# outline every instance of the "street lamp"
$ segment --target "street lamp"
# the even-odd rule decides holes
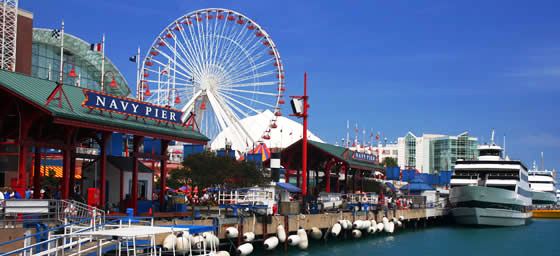
[[[105,78],[107,75],[111,75],[111,81],[109,82],[109,86],[114,89],[118,88],[118,84],[115,79],[115,73],[112,71],[108,71],[104,73],[103,77],[104,79],[102,80],[105,80]],[[104,91],[104,85],[102,85],[102,91]]]

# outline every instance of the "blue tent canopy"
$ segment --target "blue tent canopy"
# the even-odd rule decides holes
[[[282,183],[278,182],[277,184],[276,182],[276,186],[286,190],[291,193],[301,193],[301,189],[298,187],[289,183]]]
[[[417,177],[418,178],[415,178],[408,184],[400,188],[401,191],[418,191],[435,190],[433,187],[425,183],[424,183],[422,179]]]
[[[390,191],[395,191],[397,190],[395,186],[390,182],[386,182],[386,184],[385,182],[386,186],[390,188],[392,190]]]

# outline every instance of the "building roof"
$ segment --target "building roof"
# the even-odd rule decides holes
[[[90,44],[84,40],[68,33],[65,30],[64,37],[64,44],[65,56],[68,52],[72,55],[83,59],[96,69],[101,74],[101,64],[103,57],[100,52],[90,50]],[[105,90],[111,93],[125,96],[130,94],[130,88],[128,87],[128,83],[125,78],[116,66],[112,62],[105,54],[104,70],[105,74],[111,73],[115,74],[115,79],[118,85],[118,87],[114,89],[108,86]],[[42,28],[33,28],[33,43],[40,43],[60,47],[60,39],[56,38],[52,36],[52,29]]]
[[[360,161],[352,158],[353,151],[344,147],[334,145],[315,141],[309,140],[308,143],[318,148],[327,152],[342,161],[345,161],[349,164],[350,168],[366,170],[371,170],[379,168],[382,168],[381,165],[375,164],[370,162]]]
[[[54,81],[32,77],[17,73],[0,70],[0,90],[3,90],[29,103],[34,107],[46,113],[54,118],[53,123],[69,124],[79,127],[90,128],[94,128],[98,130],[113,131],[126,133],[163,139],[197,143],[202,143],[208,141],[209,139],[197,131],[183,126],[166,124],[146,119],[137,119],[132,118],[126,119],[124,115],[115,113],[109,114],[96,111],[92,111],[82,106],[85,96],[82,89],[78,87],[65,85],[61,86],[69,100],[62,99],[62,107],[58,108],[58,101],[53,101],[49,105],[45,105],[47,99],[57,85]]]
[[[308,144],[310,148],[314,148],[319,150],[335,158],[339,161],[346,162],[350,168],[362,170],[368,170],[381,169],[382,166],[369,161],[364,161],[358,160],[353,158],[353,154],[357,153],[347,148],[325,143],[311,140],[308,140]],[[301,148],[302,138],[288,147],[283,151],[289,151],[293,149],[297,149]]]
[[[254,146],[258,145],[258,142],[253,145],[249,142],[252,140],[256,142],[261,141],[269,148],[284,148],[294,143],[302,138],[303,129],[301,124],[291,119],[282,116],[278,117],[276,122],[277,128],[271,129],[270,136],[270,140],[262,140],[261,136],[265,130],[269,129],[270,121],[273,119],[274,115],[270,110],[266,110],[258,114],[242,119],[239,122],[248,133],[251,139],[239,139],[236,132],[230,128],[226,128],[215,137],[211,144],[211,149],[217,149],[224,148],[227,141],[232,143],[232,149],[243,152],[246,152]],[[308,138],[317,141],[323,141],[310,131],[308,129]]]

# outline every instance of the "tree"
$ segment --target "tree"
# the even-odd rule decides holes
[[[211,152],[204,152],[200,154],[191,155],[184,160],[182,168],[171,171],[168,180],[168,187],[177,188],[186,184],[192,179],[192,184],[201,187],[207,187],[220,184],[225,184],[231,187],[244,187],[264,184],[267,180],[262,171],[258,170],[256,166],[250,162],[240,161],[227,157],[219,157]]]
[[[382,165],[385,167],[394,167],[398,166],[398,164],[396,159],[391,157],[388,157],[383,160]]]

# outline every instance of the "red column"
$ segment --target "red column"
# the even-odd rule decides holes
[[[75,180],[76,160],[76,157],[74,148],[73,147],[71,151],[70,149],[70,160],[69,179],[69,196],[73,198],[74,194]]]
[[[347,180],[348,176],[347,178],[348,172],[348,167],[345,166],[344,169],[344,181],[345,193],[348,193],[348,178]]]
[[[131,194],[132,208],[134,209],[134,213],[136,216],[138,209],[138,156],[140,145],[143,141],[143,137],[139,136],[134,136],[133,141],[132,168],[132,187]]]
[[[18,165],[18,183],[17,181],[18,188],[17,188],[20,193],[24,192],[27,187],[27,170],[26,166],[27,162],[29,147],[25,143],[26,138],[27,140],[29,130],[32,124],[32,118],[25,115],[20,116],[21,119],[19,139]]]
[[[303,128],[302,159],[302,196],[306,197],[307,193],[307,152],[307,138],[308,120],[307,111],[308,107],[307,84],[307,73],[304,73],[304,84],[303,107]]]
[[[100,160],[99,158],[100,166],[100,207],[101,209],[105,209],[106,205],[106,173],[107,153],[107,149],[108,143],[110,140],[112,133],[108,132],[104,132],[101,136],[100,155]],[[121,181],[120,185],[121,191],[122,191],[122,187],[123,185]],[[122,200],[122,192],[121,193],[121,197],[119,201]]]
[[[62,199],[67,199],[69,198],[70,186],[70,170],[71,162],[70,164],[71,153],[70,146],[66,145],[65,149],[63,151],[63,167],[62,190]]]
[[[325,168],[325,177],[326,185],[325,192],[330,193],[331,188],[330,183],[330,170],[332,167],[333,161],[328,161]]]
[[[34,164],[33,185],[34,189],[33,196],[34,199],[39,199],[40,197],[40,189],[41,191],[40,182],[41,178],[40,174],[41,160],[41,155],[40,151],[41,149],[39,147],[35,146],[34,160]]]
[[[160,211],[163,211],[164,203],[164,198],[166,185],[167,171],[166,164],[167,166],[167,154],[166,154],[169,142],[169,141],[165,140],[161,140],[161,150],[160,154],[162,157],[160,161],[160,190],[159,197]]]

